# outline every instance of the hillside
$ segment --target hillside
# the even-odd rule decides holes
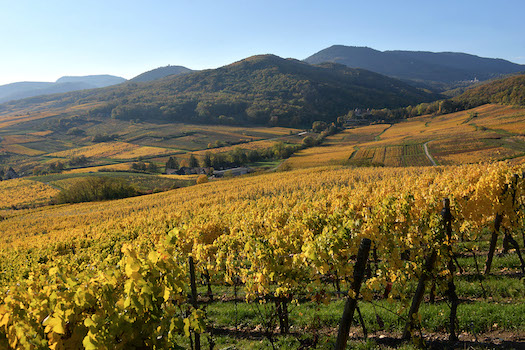
[[[487,104],[473,109],[441,115],[429,114],[411,118],[397,123],[387,124],[378,124],[346,129],[335,135],[328,137],[322,145],[299,151],[287,160],[283,166],[289,169],[315,167],[323,165],[339,165],[387,167],[430,166],[434,163],[438,165],[454,165],[510,159],[525,162],[525,108]]]
[[[15,111],[39,106],[67,108],[95,102],[99,107],[89,109],[88,115],[110,117],[126,120],[219,124],[309,126],[315,120],[331,121],[355,108],[393,108],[439,99],[437,95],[427,93],[400,81],[371,72],[335,64],[313,66],[300,61],[270,55],[254,56],[218,69],[185,74],[143,84],[129,83],[98,90],[76,92],[62,95],[46,96],[0,105],[0,111]]]
[[[368,71],[351,69],[340,65],[328,64],[321,66],[312,66],[296,60],[284,59],[270,55],[252,57],[218,69],[182,75],[138,87],[128,86],[128,91],[120,91],[125,96],[107,105],[111,110],[111,116],[120,119],[139,119],[144,120],[159,119],[172,121],[229,124],[254,124],[292,126],[302,126],[311,124],[315,120],[331,121],[353,108],[391,108],[416,103],[416,101],[434,100],[438,96],[431,95],[398,81]]]
[[[318,64],[324,62],[333,62],[343,64],[350,67],[367,69],[382,74],[409,81],[414,84],[423,84],[441,91],[450,88],[460,86],[465,83],[476,79],[481,81],[507,74],[525,71],[525,65],[521,65],[500,59],[484,58],[469,54],[452,52],[443,52],[439,53],[418,51],[380,51],[365,47],[354,47],[335,45],[318,52],[304,60],[311,64]]]
[[[184,74],[192,72],[192,70],[182,66],[175,66],[167,65],[169,66],[161,67],[157,68],[143,73],[129,80],[132,82],[147,82],[157,80],[166,77],[174,75]]]
[[[59,78],[56,82],[20,82],[8,84],[0,86],[0,103],[28,98],[36,96],[70,92],[79,90],[99,88],[119,84],[127,80],[123,78],[109,75],[92,75],[90,76],[67,76]]]
[[[462,94],[452,100],[466,107],[473,107],[488,103],[493,103],[511,105],[525,106],[525,74],[521,75],[513,76],[507,78],[493,81],[467,90]]]

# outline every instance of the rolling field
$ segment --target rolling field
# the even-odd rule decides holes
[[[246,150],[270,147],[279,140],[286,142],[297,143],[302,139],[296,135],[302,130],[279,127],[244,127],[220,125],[197,125],[174,123],[165,124],[125,121],[108,118],[90,116],[84,111],[97,105],[92,105],[64,110],[48,107],[44,103],[39,110],[24,110],[0,113],[0,154],[4,155],[4,163],[23,173],[31,173],[35,167],[46,166],[53,162],[61,161],[67,165],[68,160],[74,157],[85,156],[93,169],[77,170],[66,168],[75,172],[84,171],[88,172],[97,171],[110,162],[124,164],[109,169],[126,170],[130,163],[143,159],[153,159],[159,164],[164,162],[173,154],[187,159],[186,153],[193,152],[198,155],[210,150],[214,152],[227,152],[237,145]]]

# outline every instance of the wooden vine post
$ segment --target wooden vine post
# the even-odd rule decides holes
[[[402,338],[405,339],[409,339],[415,323],[415,319],[424,296],[425,291],[425,287],[427,280],[431,277],[431,273],[435,262],[437,257],[437,252],[433,248],[429,257],[428,256],[425,262],[422,273],[420,277],[416,291],[412,301],[408,316],[407,323],[406,323]]]
[[[490,244],[484,274],[486,275],[490,274],[491,267],[496,247],[499,233],[501,225],[503,218],[503,213],[496,213],[494,224],[493,232],[492,232]],[[501,197],[505,197],[509,189],[509,185],[506,183],[502,192]]]
[[[493,258],[495,252],[498,236],[498,235],[503,217],[503,215],[499,213],[496,213],[493,230],[490,243],[489,250],[486,263],[485,268],[484,274],[486,275],[490,274],[491,267]]]
[[[447,285],[447,295],[451,304],[451,309],[449,321],[449,340],[453,341],[457,341],[456,328],[457,308],[459,304],[459,299],[456,293],[456,288],[453,280],[455,271],[454,259],[452,247],[452,222],[453,218],[450,209],[450,200],[446,197],[443,201],[442,220],[446,237],[446,243],[449,257],[448,258],[447,267],[450,272],[450,276]]]
[[[195,274],[195,270],[193,258],[191,255],[188,259],[189,269],[190,275],[191,297],[191,302],[192,306],[196,309],[198,308],[197,297],[196,281]],[[201,349],[200,342],[200,334],[196,332],[195,332],[194,336],[195,340],[195,348],[196,350],[200,350]],[[191,341],[191,337],[190,335],[190,339]]]
[[[494,225],[494,229],[491,238],[491,240],[485,268],[485,275],[490,274],[491,267],[496,247],[498,235],[501,225],[503,218],[503,213],[497,213],[495,218]],[[524,261],[520,251],[519,245],[512,236],[508,228],[505,228],[504,247],[505,252],[508,248],[508,244],[512,245],[515,249],[517,253],[521,263],[521,269],[525,274],[525,261]],[[517,188],[519,180],[519,175],[515,174],[512,181],[510,185],[506,184],[504,189],[502,193],[502,198],[510,191],[511,195],[512,205],[512,210],[516,210],[516,198]]]
[[[279,326],[281,335],[282,334],[288,334],[289,330],[289,326],[288,303],[288,297],[284,297],[280,296],[282,297],[276,297],[275,299],[276,311],[279,321]]]
[[[335,347],[334,350],[341,350],[345,349],[348,340],[350,328],[354,313],[357,306],[357,302],[359,293],[363,280],[371,245],[371,239],[363,238],[360,244],[357,256],[357,260],[354,269],[352,287],[353,296],[348,296],[340,323]]]
[[[525,262],[521,254],[520,248],[518,243],[513,237],[509,228],[505,228],[505,233],[503,243],[503,247],[505,254],[511,245],[515,249],[520,261],[521,265],[522,272],[525,273]],[[511,190],[512,206],[513,210],[519,210],[518,205],[516,202],[517,198],[516,198],[520,177],[519,179],[519,175],[515,174],[513,178],[513,181],[511,185]],[[510,225],[514,227],[518,224],[514,222]],[[515,219],[514,214],[513,217]]]

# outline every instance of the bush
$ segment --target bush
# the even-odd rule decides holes
[[[207,175],[202,174],[201,176],[200,174],[196,181],[197,184],[207,183],[208,182],[208,178]]]
[[[139,194],[136,189],[124,180],[106,177],[87,177],[80,180],[68,188],[61,191],[56,198],[56,203],[74,203],[106,200],[119,199],[138,195]]]

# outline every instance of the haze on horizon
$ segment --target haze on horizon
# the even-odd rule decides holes
[[[523,36],[522,15],[525,11],[525,2],[518,0],[508,0],[500,3],[484,0],[425,2],[410,0],[400,3],[383,0],[365,3],[339,0],[330,3],[274,0],[259,3],[236,0],[221,2],[206,0],[195,2],[160,0],[147,3],[138,0],[86,1],[51,0],[47,1],[0,1],[0,30],[5,34],[0,41],[3,53],[0,68],[0,85],[22,81],[54,81],[62,76],[104,74],[117,75],[128,79],[153,68],[169,65],[181,65],[193,69],[215,68],[257,54],[271,53],[284,57],[303,59],[331,45],[366,46],[379,50],[455,51],[493,58],[501,58],[517,63],[525,64],[525,40]]]

